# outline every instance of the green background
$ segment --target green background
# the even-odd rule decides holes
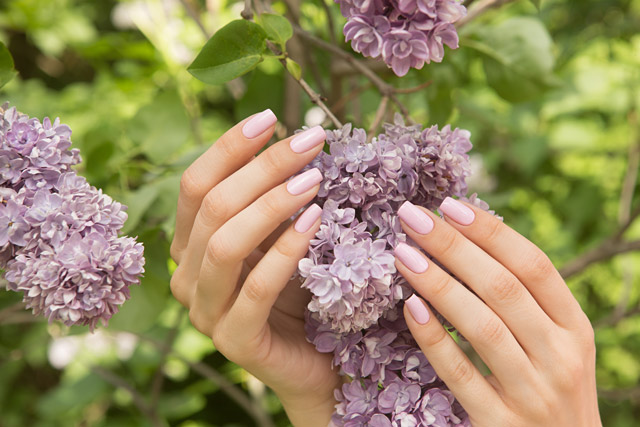
[[[183,309],[169,294],[169,280],[173,267],[168,251],[173,230],[180,175],[189,164],[233,124],[250,114],[270,107],[281,120],[276,134],[284,137],[318,113],[277,61],[269,58],[251,72],[227,85],[206,86],[185,70],[207,40],[202,30],[210,34],[241,15],[242,2],[191,0],[98,1],[90,0],[4,0],[0,5],[0,40],[10,49],[18,75],[0,90],[0,103],[6,100],[30,116],[59,118],[73,129],[73,141],[84,159],[77,171],[117,200],[130,206],[124,232],[145,243],[146,273],[141,286],[132,287],[132,298],[99,334],[89,335],[86,329],[47,323],[20,308],[21,295],[0,291],[0,427],[45,426],[137,426],[141,425],[226,426],[256,425],[256,413],[267,414],[273,426],[289,424],[276,397],[258,381],[216,352],[209,339],[191,327]],[[469,185],[512,226],[541,247],[564,273],[585,252],[602,247],[604,252],[640,238],[640,221],[632,222],[619,240],[611,240],[640,203],[637,172],[640,150],[640,1],[552,0],[537,2],[518,0],[484,14],[460,30],[461,49],[447,50],[442,64],[430,64],[398,80],[380,62],[362,60],[393,86],[408,89],[432,80],[431,86],[413,93],[397,95],[416,121],[425,125],[449,123],[472,131],[474,176]],[[586,266],[568,279],[568,284],[595,326],[600,409],[605,426],[634,426],[640,418],[640,256],[629,251]],[[382,96],[365,79],[333,56],[295,37],[287,44],[290,55],[302,66],[303,76],[342,120],[369,129]],[[349,51],[341,32],[344,21],[336,3],[315,0],[274,2],[271,8],[297,22],[306,30]]]

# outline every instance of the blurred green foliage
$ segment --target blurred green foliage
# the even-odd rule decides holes
[[[179,304],[171,297],[168,284],[173,265],[168,252],[173,229],[180,176],[183,170],[230,126],[250,114],[270,107],[290,128],[278,127],[280,137],[313,119],[313,104],[287,82],[285,72],[277,61],[264,61],[248,74],[225,86],[206,86],[185,71],[207,40],[201,29],[212,33],[239,16],[243,3],[229,1],[179,0],[4,0],[0,6],[0,39],[11,53],[18,73],[0,92],[0,97],[33,117],[58,117],[73,129],[74,143],[84,157],[78,171],[114,198],[130,206],[125,232],[145,242],[147,265],[142,285],[132,288],[132,298],[101,332],[91,336],[85,329],[51,324],[15,308],[21,297],[11,292],[0,292],[0,427],[93,425],[100,426],[180,425],[185,427],[256,425],[250,413],[223,391],[233,386],[282,427],[289,424],[276,397],[256,380],[216,352],[209,339],[194,331]],[[461,29],[461,49],[447,52],[443,63],[428,65],[399,80],[374,62],[371,66],[395,87],[410,88],[431,80],[429,88],[400,96],[415,120],[425,125],[450,123],[473,131],[475,172],[471,185],[511,225],[545,250],[560,269],[616,233],[639,202],[636,158],[640,155],[640,0],[519,0],[485,14]],[[602,418],[605,426],[634,426],[640,417],[640,255],[627,252],[584,268],[567,282],[596,327],[598,381]],[[302,67],[303,77],[317,89],[327,88],[328,102],[341,119],[366,128],[372,123],[382,96],[361,76],[345,70],[332,55],[293,38],[288,45],[290,54]],[[327,0],[331,21],[320,0],[311,0],[287,15],[308,31],[328,41],[335,37],[346,50],[340,30],[344,22],[337,6]],[[623,233],[626,240],[640,239],[640,220]],[[270,5],[277,14],[288,12],[284,2]],[[302,107],[293,112],[286,107],[295,101]]]

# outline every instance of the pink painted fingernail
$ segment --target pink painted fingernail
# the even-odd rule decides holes
[[[447,197],[441,204],[439,208],[444,214],[453,220],[461,225],[469,226],[475,219],[475,215],[473,211],[469,208],[460,202],[454,199]]]
[[[304,233],[308,231],[311,227],[322,214],[322,208],[316,204],[312,204],[300,215],[294,226],[295,230],[300,233]]]
[[[321,126],[316,126],[296,135],[291,141],[290,144],[291,149],[296,153],[302,153],[307,151],[321,143],[326,140],[326,134],[324,130]]]
[[[423,325],[427,323],[430,317],[429,313],[424,304],[416,294],[412,294],[405,302],[410,312],[413,317],[419,324]]]
[[[407,266],[410,270],[417,274],[424,273],[428,268],[428,264],[426,260],[422,254],[412,247],[406,244],[401,242],[396,247],[394,250],[394,254],[399,258],[401,262]]]
[[[272,126],[277,122],[277,118],[273,112],[269,108],[255,115],[248,121],[243,125],[242,132],[245,137],[251,139],[256,137],[260,135]]]
[[[295,177],[288,182],[286,187],[288,192],[293,195],[298,195],[303,193],[322,181],[323,177],[322,174],[318,168],[313,168]]]
[[[408,224],[412,229],[421,234],[427,234],[432,231],[434,224],[433,220],[423,211],[409,201],[405,201],[398,211],[398,216]]]

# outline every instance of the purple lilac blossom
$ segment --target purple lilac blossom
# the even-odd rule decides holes
[[[35,118],[30,118],[5,104],[0,109],[0,268],[4,269],[8,290],[22,292],[26,307],[32,309],[34,314],[44,314],[50,321],[59,320],[68,325],[78,324],[89,325],[92,332],[100,321],[104,326],[129,296],[129,285],[140,283],[140,277],[144,271],[143,246],[133,238],[117,236],[127,218],[126,207],[94,187],[70,168],[81,161],[79,151],[71,148],[71,130],[57,119],[52,123],[48,117],[41,122]]]
[[[405,76],[410,68],[420,69],[426,63],[443,61],[445,44],[452,49],[458,49],[458,36],[454,24],[466,15],[466,9],[459,0],[336,0],[340,5],[341,12],[347,20],[343,30],[346,40],[350,42],[353,49],[367,57],[376,58],[381,57],[397,76]]]
[[[398,115],[393,124],[384,124],[384,131],[369,141],[363,129],[353,129],[350,123],[335,131],[327,131],[328,152],[321,152],[306,168],[320,168],[324,178],[314,202],[323,206],[321,227],[311,241],[307,256],[299,262],[298,273],[303,280],[302,286],[312,293],[305,315],[306,338],[321,352],[333,354],[332,364],[351,381],[335,392],[338,403],[332,420],[339,426],[404,426],[431,425],[435,426],[468,425],[468,417],[438,377],[411,334],[402,314],[403,303],[412,292],[406,281],[396,270],[392,249],[399,242],[414,243],[402,232],[396,211],[407,200],[435,211],[445,197],[455,196],[488,211],[489,206],[475,195],[467,196],[466,178],[470,175],[469,151],[472,147],[469,131],[435,126],[424,129],[419,125],[406,126]],[[365,2],[351,2],[352,7],[364,7]],[[445,320],[436,312],[439,321]]]

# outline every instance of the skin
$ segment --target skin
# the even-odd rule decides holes
[[[304,337],[304,309],[311,297],[298,280],[290,280],[320,225],[319,218],[305,233],[297,233],[288,219],[313,199],[320,185],[294,197],[285,190],[285,180],[296,174],[322,150],[322,143],[302,154],[291,151],[288,137],[257,154],[273,135],[274,126],[252,139],[244,138],[241,127],[248,119],[229,130],[183,173],[178,204],[175,235],[171,247],[171,256],[178,265],[170,283],[173,296],[189,310],[189,318],[196,329],[211,338],[217,350],[275,390],[294,426],[327,426],[336,403],[332,391],[343,383],[336,369],[331,368],[332,355],[319,353]],[[477,297],[432,262],[424,274],[414,274],[398,258],[395,265],[412,286],[464,334],[493,372],[491,376],[483,377],[433,316],[425,325],[417,324],[405,305],[404,312],[409,328],[432,365],[470,415],[474,426],[600,426],[595,387],[595,350],[592,327],[558,273],[541,250],[489,214],[472,207],[476,215],[473,223],[466,227],[428,212],[436,224],[429,234],[419,235],[403,222],[405,232],[476,292]]]

